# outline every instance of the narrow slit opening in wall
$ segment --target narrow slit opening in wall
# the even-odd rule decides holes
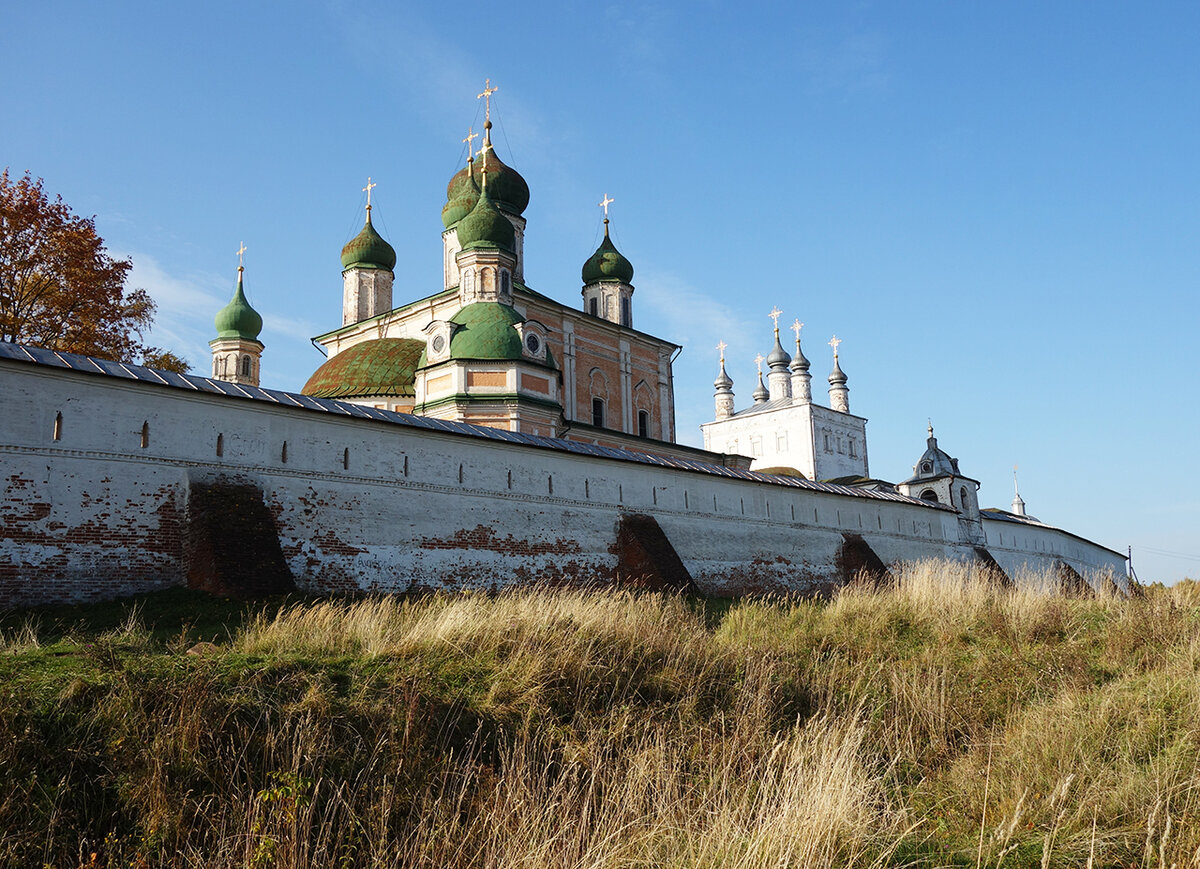
[[[882,518],[883,517],[879,516],[877,517],[878,525],[879,529],[882,530]]]
[[[717,502],[717,497],[714,493],[713,500],[713,509],[715,513],[718,509]]]
[[[795,506],[793,503],[790,507],[791,519],[793,521],[795,521]]]
[[[766,518],[769,519],[771,518],[771,513],[769,501],[766,501],[765,504]]]
[[[345,448],[343,452],[342,462],[343,470],[349,470],[349,449]]]
[[[149,430],[148,421],[144,421],[141,431],[140,440],[140,445],[143,449],[148,447],[149,439]]]
[[[552,495],[554,493],[553,484],[553,479],[552,475],[548,475],[548,494]]]
[[[819,523],[818,509],[815,506],[813,511],[814,515],[814,523],[820,524]]]
[[[62,436],[63,418],[61,412],[57,412],[54,423],[52,435],[54,441],[59,441]]]
[[[281,454],[281,463],[288,463],[288,446],[285,440],[282,445]]]
[[[216,457],[223,457],[224,447],[224,438],[223,433],[219,433],[216,442]]]
[[[512,473],[510,469],[507,473],[507,487],[510,491],[512,488]]]
[[[458,467],[458,480],[459,484],[462,484],[464,479],[463,470],[463,466],[461,463]]]
[[[652,500],[653,504],[657,505],[657,486],[652,487]]]
[[[618,495],[618,499],[619,503],[623,503],[623,484],[619,484]]]
[[[685,490],[684,495],[685,509],[689,509],[689,498],[687,490]]]
[[[407,456],[404,456],[403,465],[403,475],[406,479],[409,475],[409,461]]]
[[[589,480],[585,477],[585,498],[590,498],[590,484]]]
[[[742,515],[746,514],[745,513],[744,501],[744,497],[740,499],[740,506]]]

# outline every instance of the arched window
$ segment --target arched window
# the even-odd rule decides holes
[[[217,457],[222,457],[224,449],[224,438],[223,433],[219,433],[217,438],[216,445],[216,453]]]
[[[937,495],[932,489],[927,489],[920,494],[920,499],[933,502],[940,502]]]
[[[638,410],[638,433],[641,438],[649,438],[650,421],[650,417],[648,412],[644,410]]]
[[[508,270],[500,270],[500,290],[501,294],[508,295],[511,291],[510,276]]]
[[[246,377],[251,377],[251,366],[252,364],[250,355],[246,355],[242,357],[241,364],[241,376]]]
[[[148,447],[149,437],[149,430],[148,421],[144,421],[141,431],[141,448],[145,448]]]
[[[598,301],[596,297],[592,297],[589,301],[589,311],[590,315],[594,316],[598,316]]]
[[[623,296],[620,302],[620,324],[626,326],[631,326],[631,307],[629,297]]]
[[[52,432],[54,441],[59,441],[62,436],[63,418],[61,412],[57,412],[56,415]]]
[[[605,403],[603,399],[598,397],[593,397],[592,402],[592,425],[598,427],[603,427],[605,424]]]
[[[960,487],[960,506],[965,510],[968,506],[967,491],[965,487]]]

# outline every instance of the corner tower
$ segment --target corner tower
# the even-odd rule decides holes
[[[367,193],[366,216],[364,226],[357,236],[344,246],[341,253],[344,286],[343,305],[343,325],[348,325],[375,317],[392,309],[394,271],[396,256],[394,249],[373,227],[371,217],[371,190],[377,185],[368,178],[368,184],[363,190]]]
[[[214,323],[217,330],[217,337],[209,342],[213,359],[212,373],[214,378],[228,382],[258,386],[260,379],[260,362],[264,345],[257,339],[263,324],[262,317],[249,303],[244,293],[243,278],[244,267],[243,258],[246,248],[243,242],[238,251],[239,261],[237,282],[234,295],[230,302],[217,313]]]

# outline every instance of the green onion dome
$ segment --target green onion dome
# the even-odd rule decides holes
[[[217,338],[237,338],[256,341],[263,325],[262,316],[251,307],[244,293],[241,267],[239,269],[237,286],[232,300],[217,313],[214,321],[218,333]]]
[[[413,396],[416,366],[426,344],[420,340],[397,338],[383,338],[361,342],[331,357],[315,371],[301,391],[305,395],[321,398],[348,398],[383,395],[394,396]]]
[[[478,161],[473,173],[470,165],[458,171],[451,179],[447,187],[447,195],[448,205],[454,198],[460,187],[470,181],[472,175],[482,170],[486,159],[489,194],[498,208],[519,217],[528,205],[530,197],[528,185],[521,175],[501,161],[496,155],[494,150],[489,149]]]
[[[365,223],[360,233],[343,247],[341,254],[343,270],[356,267],[393,270],[396,262],[396,253],[390,244],[379,235],[372,225],[369,207]]]
[[[497,208],[491,198],[491,175],[485,177],[478,200],[470,212],[458,222],[457,237],[463,250],[473,247],[491,247],[500,248],[512,252],[515,248],[515,231],[511,222]]]
[[[627,284],[631,284],[634,272],[632,264],[616,249],[609,236],[607,218],[605,224],[605,235],[600,245],[593,255],[586,261],[582,269],[582,280],[585,285],[602,281],[620,281]]]
[[[450,358],[462,360],[492,360],[515,361],[524,359],[521,335],[514,326],[525,322],[525,318],[513,307],[493,302],[480,302],[464,306],[448,321],[457,325],[450,344]],[[552,368],[558,368],[553,356],[547,347],[545,366]],[[422,354],[418,367],[426,365],[426,358]]]
[[[447,230],[472,211],[477,203],[480,191],[479,186],[471,170],[473,166],[468,166],[467,174],[456,175],[450,182],[447,192],[447,202],[442,210],[442,221]]]

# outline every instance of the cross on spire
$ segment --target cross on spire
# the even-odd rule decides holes
[[[603,208],[606,223],[608,219],[608,206],[615,201],[613,198],[609,197],[606,192],[603,199],[598,205]]]
[[[778,322],[779,316],[781,316],[783,312],[778,309],[777,306],[774,306],[769,314],[773,321],[776,334],[778,333]]]
[[[725,361],[725,352],[724,352],[728,345],[724,341],[720,341],[716,347],[719,351],[721,364],[723,365]]]
[[[838,357],[838,348],[841,343],[843,343],[843,340],[838,338],[835,334],[828,343],[833,348],[835,359]]]
[[[238,270],[242,271],[244,267],[243,264],[243,256],[247,249],[244,242],[240,242],[240,246],[236,254],[239,256],[239,263]]]
[[[765,358],[760,352],[755,358],[756,363],[760,376],[762,372],[762,364]]]
[[[798,317],[793,323],[791,327],[795,334],[796,341],[799,342],[800,338],[800,333],[805,324],[798,320]]]
[[[474,133],[472,128],[469,127],[468,136],[460,140],[467,145],[468,162],[473,159],[474,155],[473,144],[473,139],[478,137],[480,135]]]
[[[490,99],[493,94],[498,91],[498,86],[490,86],[490,78],[485,79],[485,89],[477,95],[477,99],[481,98],[485,100],[485,126],[490,127]]]
[[[371,203],[371,192],[374,187],[378,186],[377,183],[373,183],[371,177],[368,175],[368,183],[362,190],[366,192],[367,196],[367,202],[366,207],[369,213],[372,206]]]

